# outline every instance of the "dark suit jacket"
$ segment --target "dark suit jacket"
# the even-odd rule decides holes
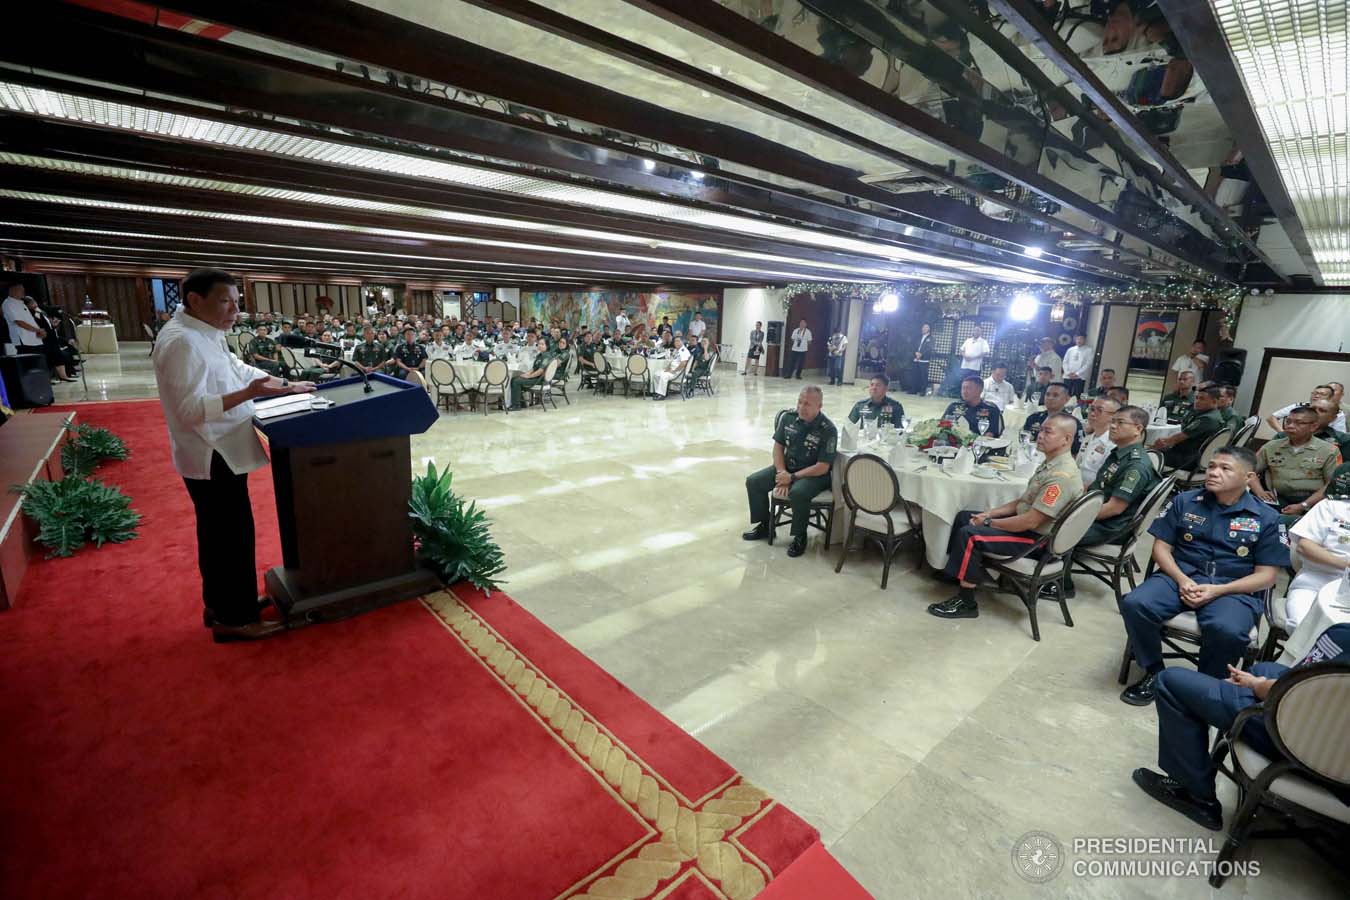
[[[931,333],[927,335],[921,335],[917,341],[914,348],[914,352],[919,354],[919,361],[928,361],[933,342],[933,337]]]

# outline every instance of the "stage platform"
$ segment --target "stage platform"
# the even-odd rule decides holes
[[[45,552],[33,541],[38,527],[20,513],[21,496],[10,487],[38,480],[60,480],[63,476],[59,451],[66,438],[66,424],[75,422],[76,412],[66,412],[58,415],[21,413],[0,427],[0,611],[17,605],[21,596],[22,582],[32,558]]]

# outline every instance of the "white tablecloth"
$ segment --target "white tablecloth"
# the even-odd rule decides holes
[[[108,322],[93,322],[85,321],[76,325],[76,335],[78,344],[82,353],[87,355],[96,354],[117,354],[119,350],[115,326]]]
[[[485,372],[488,363],[473,361],[450,360],[451,365],[457,376],[466,388],[473,389],[477,387]],[[506,360],[510,377],[506,387],[509,392],[510,380],[520,376],[525,371],[520,363]]]
[[[961,510],[981,511],[1017,499],[1024,491],[1029,479],[1009,472],[1003,473],[1004,479],[945,473],[936,463],[929,462],[925,453],[922,458],[895,470],[902,495],[906,501],[922,508],[922,523],[927,561],[935,570],[945,567],[952,523]],[[856,452],[870,452],[888,459],[892,446],[883,445],[862,445],[858,451],[838,451],[832,474],[836,511],[832,539],[842,541],[847,529],[847,510],[843,502],[842,477],[845,464]]]
[[[1319,592],[1316,600],[1287,642],[1278,662],[1291,666],[1301,659],[1312,647],[1317,638],[1330,626],[1350,621],[1350,597],[1341,597],[1342,580],[1338,579],[1325,585]]]

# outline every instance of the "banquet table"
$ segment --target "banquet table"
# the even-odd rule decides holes
[[[1003,478],[984,478],[971,474],[948,473],[924,454],[910,462],[894,468],[902,496],[910,504],[920,507],[926,559],[934,569],[945,567],[952,524],[961,510],[985,510],[1014,500],[1021,496],[1029,480],[1010,471],[1003,473]],[[860,443],[858,450],[838,450],[832,473],[832,485],[836,506],[831,541],[842,541],[847,532],[848,516],[843,500],[842,477],[847,460],[858,453],[873,453],[888,460],[894,445],[882,443]]]
[[[473,389],[479,384],[486,370],[487,363],[471,360],[459,360],[451,359],[449,361],[458,379],[468,388]],[[505,360],[508,367],[510,378],[518,377],[528,370],[523,362],[509,359]],[[508,392],[510,383],[508,378],[507,388]]]
[[[83,321],[76,325],[76,336],[78,344],[82,353],[87,355],[98,354],[117,354],[119,350],[115,326],[110,322]]]
[[[1292,666],[1310,650],[1318,637],[1329,627],[1336,624],[1350,622],[1350,595],[1342,595],[1343,579],[1337,579],[1322,587],[1310,609],[1286,642],[1282,653],[1277,661],[1282,664]]]

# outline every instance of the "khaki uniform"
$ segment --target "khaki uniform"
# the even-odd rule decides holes
[[[1017,500],[1016,515],[1021,515],[1034,508],[1048,516],[1049,520],[1034,530],[1041,534],[1048,533],[1059,515],[1075,500],[1084,493],[1081,474],[1071,454],[1066,452],[1055,458],[1045,460],[1034,472],[1023,495]]]
[[[1342,462],[1341,452],[1336,445],[1314,436],[1306,444],[1296,447],[1291,445],[1287,438],[1273,440],[1263,445],[1257,455],[1257,473],[1267,473],[1266,483],[1277,496],[1280,506],[1302,502],[1329,482]],[[1297,517],[1289,516],[1285,524],[1291,524]]]

